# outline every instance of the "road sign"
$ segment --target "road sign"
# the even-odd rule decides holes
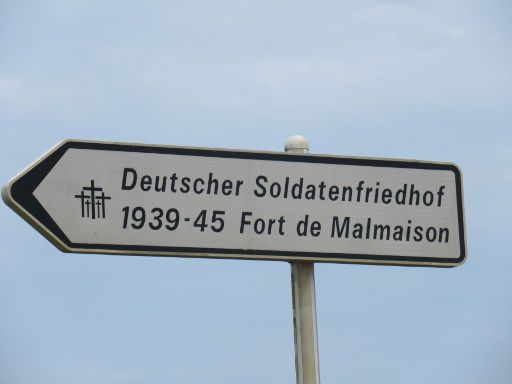
[[[199,148],[67,140],[60,143],[7,184],[2,191],[4,201],[62,251],[66,252],[299,261],[433,266],[453,267],[465,262],[466,253],[461,173],[454,164],[413,161]]]

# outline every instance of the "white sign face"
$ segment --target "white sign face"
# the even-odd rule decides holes
[[[236,151],[71,141],[60,144],[42,159],[11,182],[3,191],[4,200],[62,250],[72,252],[83,252],[304,261],[390,264],[436,266],[456,266],[465,260],[465,243],[461,175],[455,165],[409,161],[349,158],[311,155]]]

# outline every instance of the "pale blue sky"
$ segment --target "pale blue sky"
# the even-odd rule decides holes
[[[311,152],[339,155],[406,158],[456,162],[463,170],[469,261],[455,270],[324,264],[316,267],[321,379],[323,383],[505,384],[512,382],[512,253],[510,249],[512,165],[512,7],[508,1],[158,1],[0,1],[0,183],[4,183],[61,139],[70,138],[281,151],[288,135],[303,134],[310,142]],[[9,209],[0,204],[0,382],[12,384],[295,383],[289,264],[279,262],[233,261],[62,254]]]

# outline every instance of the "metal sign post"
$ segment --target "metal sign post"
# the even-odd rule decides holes
[[[320,384],[318,343],[316,313],[316,303],[314,269],[314,263],[310,262],[291,262],[291,276],[295,351],[296,380],[297,384]],[[309,150],[309,146],[306,140],[300,136],[292,136],[286,141],[285,148],[286,152],[307,154]]]
[[[61,142],[24,170],[2,188],[2,198],[12,209],[63,252],[288,261],[291,266],[295,352],[297,384],[320,384],[315,294],[314,262],[440,267],[456,267],[466,261],[466,242],[461,171],[455,164],[409,160],[346,157],[325,155],[310,155],[307,141],[302,136],[292,136],[286,142],[285,153],[71,140]]]

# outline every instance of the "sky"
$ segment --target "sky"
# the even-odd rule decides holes
[[[311,153],[453,162],[463,171],[468,259],[464,266],[448,269],[329,264],[315,265],[321,382],[328,383],[506,384],[512,380],[512,256],[509,244],[511,226],[512,154],[512,5],[506,1],[109,1],[0,1],[0,182],[4,184],[63,138],[255,150],[282,151],[286,139],[295,133],[307,137]],[[13,384],[264,383],[295,383],[290,267],[286,262],[216,260],[63,254],[2,203],[0,218],[0,382]]]

